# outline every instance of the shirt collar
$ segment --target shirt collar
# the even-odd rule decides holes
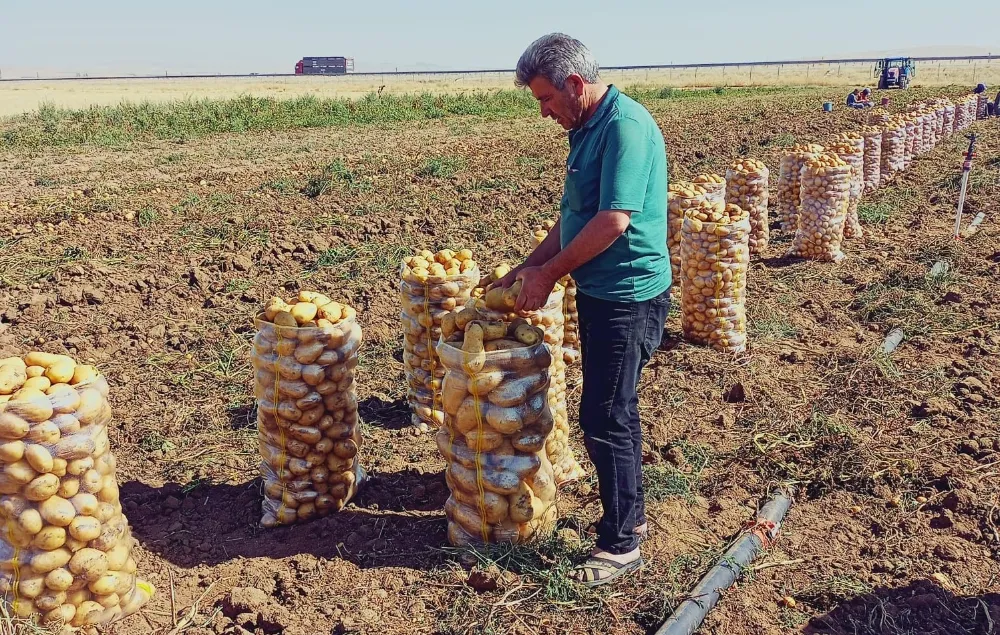
[[[580,128],[580,130],[586,130],[594,126],[598,122],[605,117],[617,100],[620,92],[614,85],[609,85],[608,89],[600,104],[593,114]]]

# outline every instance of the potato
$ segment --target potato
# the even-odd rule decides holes
[[[91,626],[98,624],[105,608],[96,602],[88,600],[80,603],[77,609],[74,617],[70,624],[75,627]]]
[[[7,465],[3,469],[3,473],[12,480],[20,484],[25,485],[32,481],[38,475],[24,459]]]
[[[94,469],[96,464],[93,458],[89,455],[77,459],[69,460],[67,464],[67,473],[73,476],[81,476],[90,470]]]
[[[18,461],[24,457],[26,447],[24,443],[19,441],[9,441],[0,443],[0,462],[7,463],[13,463]]]
[[[75,360],[70,359],[61,359],[47,367],[45,375],[53,384],[64,383],[68,383],[73,379],[76,366]]]
[[[53,457],[43,445],[33,444],[23,449],[23,455],[28,464],[37,472],[45,474],[51,472],[53,468]]]
[[[94,388],[86,388],[79,391],[81,402],[75,414],[75,416],[83,427],[97,422],[106,404],[105,398],[99,391]]]
[[[72,574],[66,568],[57,568],[47,573],[45,577],[45,584],[48,589],[57,592],[64,592],[68,590],[73,583],[74,579]]]
[[[30,424],[24,419],[12,412],[2,411],[0,414],[0,439],[11,440],[16,440],[21,439],[26,436],[30,428]]]
[[[25,497],[31,501],[45,501],[57,493],[60,488],[60,478],[49,473],[41,475],[34,479],[25,487],[24,492]]]
[[[56,549],[39,551],[31,556],[30,567],[33,572],[37,574],[46,574],[56,569],[58,569],[68,564],[73,556],[68,549],[62,548],[54,548]],[[44,530],[36,536],[36,541],[42,536],[45,531]]]
[[[92,516],[96,515],[99,508],[99,501],[95,495],[88,493],[81,493],[71,497],[70,502],[77,513],[84,516]]]
[[[31,542],[31,546],[36,549],[50,551],[58,549],[66,544],[67,531],[62,527],[50,525],[42,528],[34,537]]]
[[[83,548],[74,553],[69,563],[69,569],[75,575],[84,575],[89,582],[96,581],[108,571],[108,564],[106,554],[100,550],[89,548]]]
[[[74,538],[83,542],[88,542],[95,539],[100,536],[102,528],[101,523],[96,518],[85,516],[78,516],[73,519],[68,528],[69,534]]]
[[[96,367],[87,365],[77,365],[74,370],[74,372],[70,384],[75,385],[83,384],[97,378],[100,374]]]
[[[32,426],[26,438],[35,443],[51,445],[57,442],[61,435],[57,426],[50,421],[45,421]]]
[[[51,380],[45,376],[39,376],[35,377],[30,377],[22,384],[22,389],[27,388],[27,389],[36,390],[44,392],[50,388],[52,384]]]
[[[67,596],[65,592],[56,592],[48,591],[35,599],[35,606],[40,610],[46,613],[57,609],[66,602]]]
[[[53,496],[40,503],[39,510],[44,520],[49,524],[58,527],[67,527],[76,515],[75,507],[67,500],[58,496]]]

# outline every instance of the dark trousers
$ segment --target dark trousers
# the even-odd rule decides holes
[[[654,299],[636,303],[611,302],[590,297],[580,292],[577,297],[582,352],[583,386],[580,408],[580,421],[588,454],[597,472],[603,515],[597,526],[597,547],[610,553],[621,554],[634,550],[640,544],[633,528],[646,522],[642,481],[642,434],[639,417],[637,388],[642,370],[660,344],[670,303],[669,290]]]

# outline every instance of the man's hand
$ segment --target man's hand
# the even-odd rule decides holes
[[[536,311],[544,306],[555,285],[557,280],[551,277],[543,267],[525,267],[516,273],[516,279],[523,283],[515,305],[515,312],[525,312]]]
[[[510,287],[516,280],[519,273],[524,267],[523,263],[509,272],[509,273],[499,280],[493,282],[486,287],[487,291],[497,287],[503,288],[505,289]]]

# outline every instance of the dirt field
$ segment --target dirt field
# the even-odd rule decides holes
[[[587,546],[574,532],[600,512],[593,479],[571,485],[560,499],[563,531],[543,544],[464,556],[445,547],[443,462],[431,437],[410,434],[402,373],[397,276],[398,259],[418,247],[471,247],[482,264],[525,255],[531,225],[557,212],[567,145],[560,128],[535,118],[498,121],[449,116],[430,123],[217,136],[188,142],[157,141],[115,150],[78,146],[0,153],[0,357],[38,348],[95,362],[110,379],[123,504],[138,541],[139,568],[159,591],[143,612],[105,630],[109,634],[395,633],[644,633],[654,631],[776,486],[794,484],[798,493],[779,542],[711,614],[702,631],[713,635],[992,633],[1000,622],[998,389],[1000,233],[995,222],[1000,133],[995,122],[977,123],[980,145],[966,212],[988,214],[979,234],[959,243],[951,238],[963,139],[954,136],[861,205],[866,238],[847,242],[848,260],[838,265],[786,259],[791,237],[777,231],[766,254],[753,262],[749,282],[750,353],[732,358],[683,342],[675,312],[664,344],[644,374],[641,405],[647,440],[646,488],[652,529],[643,572],[609,589],[591,592],[567,582],[566,571]],[[258,529],[261,498],[248,353],[252,316],[270,295],[317,288],[358,308],[364,330],[359,389],[365,436],[362,458],[372,478],[342,514],[303,525],[266,531]],[[811,89],[733,100],[721,96],[647,102],[666,136],[673,178],[718,170],[740,154],[764,159],[776,178],[781,148],[797,141],[819,141],[858,125],[857,112],[818,113],[817,104],[845,93],[840,89]],[[891,357],[877,352],[886,333],[899,326],[906,336]],[[330,187],[316,199],[301,193],[324,169]],[[579,386],[574,372],[569,407],[575,417]],[[939,259],[950,264],[945,275],[928,274]],[[910,91],[898,99],[924,98],[933,91]],[[481,582],[470,587],[472,564]]]
[[[43,102],[66,108],[85,108],[93,104],[112,105],[125,101],[138,102],[161,102],[182,99],[222,99],[246,94],[279,98],[304,96],[358,98],[377,91],[399,94],[430,92],[436,94],[513,88],[513,77],[505,73],[454,73],[438,75],[364,75],[337,77],[159,79],[1,82],[0,87],[0,118],[36,109]],[[689,87],[742,86],[873,86],[878,83],[872,77],[873,64],[864,63],[766,66],[618,71],[606,70],[602,73],[606,80],[621,85]],[[915,86],[973,86],[981,80],[991,85],[1000,83],[1000,60],[976,61],[931,62],[919,63]]]

